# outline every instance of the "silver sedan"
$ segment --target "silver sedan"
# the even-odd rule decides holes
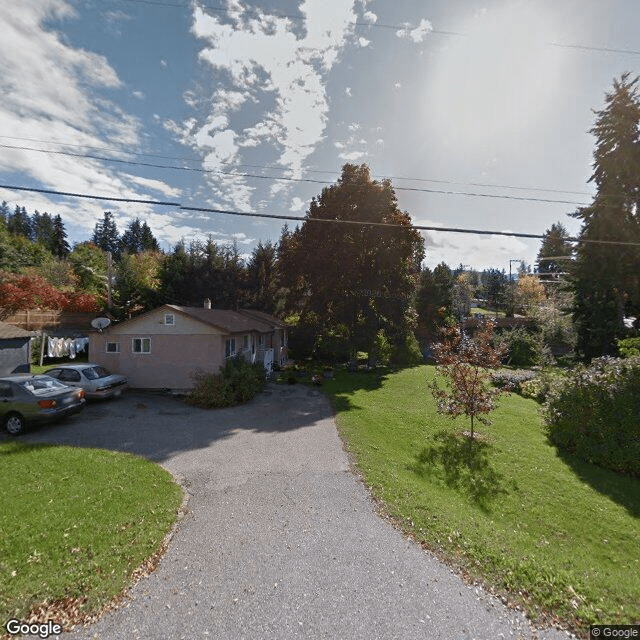
[[[101,365],[88,363],[62,365],[46,371],[45,374],[53,377],[66,385],[84,389],[87,399],[99,399],[119,397],[128,384],[128,379],[123,375],[111,373]]]

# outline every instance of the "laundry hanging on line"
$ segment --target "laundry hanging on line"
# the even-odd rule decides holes
[[[68,357],[73,360],[78,353],[84,352],[87,348],[89,343],[89,338],[59,338],[48,336],[47,341],[47,356],[51,358]]]

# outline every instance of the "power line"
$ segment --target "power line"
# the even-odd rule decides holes
[[[374,179],[381,180],[397,180],[409,182],[419,182],[499,189],[516,190],[532,192],[562,193],[576,195],[592,195],[588,192],[554,188],[472,182],[464,182],[448,179],[442,179],[404,176],[384,175],[373,175]],[[148,152],[133,151],[108,147],[102,147],[27,137],[0,135],[0,139],[18,140],[85,149],[144,157],[155,157],[170,160],[180,160],[186,162],[199,162],[199,158],[189,158],[185,156],[178,156]],[[274,171],[288,171],[285,167],[266,164],[235,163],[227,160],[220,160],[220,164]],[[305,169],[305,173],[314,174],[337,175],[336,170]],[[15,147],[21,149],[57,153],[55,150],[37,149],[32,149],[28,147]],[[202,168],[191,168],[195,171],[205,171],[206,165]],[[273,180],[284,179],[275,176]]]
[[[353,26],[380,28],[401,31],[418,28],[407,23],[399,25],[386,24],[375,22],[366,22],[354,21]],[[125,2],[182,8],[190,8],[191,4],[181,3],[162,2],[158,0],[120,0]],[[269,11],[271,12],[264,14],[267,17],[273,17],[291,20],[292,21],[302,21],[304,18],[298,15],[288,14]],[[225,7],[214,6],[200,3],[200,7],[209,11],[219,13],[228,13],[229,9]],[[428,31],[438,35],[455,36],[465,36],[466,34],[458,32],[432,29]]]
[[[187,167],[175,165],[167,165],[114,158],[92,154],[82,154],[69,151],[51,150],[15,145],[0,144],[0,148],[29,151],[48,154],[69,156],[102,161],[161,169],[214,174],[216,175],[257,179],[262,180],[294,182],[327,185],[334,184],[330,181],[308,178],[297,178],[286,176],[267,176],[253,173],[210,170],[202,168]],[[558,199],[520,196],[505,194],[492,194],[463,191],[456,191],[440,189],[430,189],[422,187],[412,187],[394,186],[395,191],[419,192],[443,195],[453,195],[484,198],[503,199],[533,202],[563,204],[582,206],[588,206],[587,202]]]
[[[595,51],[611,53],[619,53],[629,55],[640,55],[640,51],[636,50],[592,46],[577,44],[566,44],[551,42],[548,45],[563,48],[567,48],[590,51]]]
[[[575,43],[568,43],[548,42],[547,45],[562,48],[609,53],[617,53],[627,55],[640,55],[640,50],[587,45]],[[367,22],[355,21],[353,26],[372,28],[379,28],[398,31],[405,31],[418,28],[419,27],[408,23],[398,25],[386,24],[375,22]],[[189,8],[191,4],[181,3],[162,2],[158,0],[120,0],[126,2],[162,6],[182,8]],[[462,32],[435,29],[431,29],[427,33],[438,35],[464,37],[470,35]],[[299,21],[304,18],[295,15],[271,12],[266,16],[288,19],[294,21]],[[201,7],[209,11],[219,13],[227,13],[229,8],[202,4]]]
[[[313,222],[367,226],[373,226],[399,228],[406,228],[401,225],[390,223],[369,221],[315,218],[275,214],[236,211],[216,208],[194,207],[175,202],[113,197],[60,191],[40,188],[0,184],[0,188],[28,192],[32,192],[104,201],[109,201],[141,204],[150,204],[158,206],[170,206],[186,211],[210,213],[256,218],[287,220],[302,222]],[[541,234],[447,227],[419,225],[411,225],[413,229],[421,231],[429,231],[514,237],[533,239],[545,239],[547,234]],[[564,239],[570,242],[611,245],[634,246],[640,247],[640,242],[586,239],[574,237],[568,237]]]

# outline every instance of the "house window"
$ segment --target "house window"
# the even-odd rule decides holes
[[[174,314],[165,314],[164,317],[164,324],[167,325],[174,325],[175,321]]]
[[[230,357],[235,355],[236,353],[236,345],[235,338],[230,338],[226,340],[225,351],[225,357]]]
[[[265,336],[262,334],[261,333],[258,337],[258,347],[260,348],[264,348],[265,342]]]
[[[244,335],[243,338],[243,351],[245,351],[249,350],[249,335]]]
[[[120,343],[118,342],[106,342],[106,352],[109,353],[119,353],[120,351]]]
[[[132,349],[133,353],[148,354],[151,352],[151,338],[133,338],[132,343]]]

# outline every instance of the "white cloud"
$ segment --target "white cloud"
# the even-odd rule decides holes
[[[123,88],[120,79],[105,57],[87,50],[74,48],[62,40],[58,33],[44,27],[51,17],[75,18],[76,14],[70,5],[62,0],[22,0],[18,9],[9,3],[0,3],[0,23],[4,24],[0,43],[0,90],[4,98],[0,102],[0,131],[10,131],[14,136],[46,141],[55,144],[45,147],[61,151],[70,148],[60,145],[71,145],[74,151],[88,147],[109,148],[112,157],[123,157],[127,149],[139,146],[141,125],[139,121],[110,101],[100,97],[101,90]],[[57,190],[136,199],[140,199],[139,186],[174,196],[179,192],[160,181],[148,181],[126,174],[120,175],[112,168],[98,160],[59,154],[39,153],[22,149],[0,149],[0,171],[26,175],[29,179],[46,188]],[[72,203],[42,196],[39,210],[58,211],[69,224],[89,230],[102,215],[106,203],[85,200],[80,207],[75,199]],[[134,210],[143,218],[151,212],[150,205],[134,204],[120,205],[113,203],[112,211],[117,215],[126,208],[127,215]],[[31,206],[39,197],[29,195]],[[6,200],[16,199],[13,193]]]
[[[377,15],[370,11],[366,11],[363,15],[363,20],[371,24],[375,24],[377,21]]]
[[[368,156],[367,152],[361,151],[350,151],[352,152],[347,152],[339,154],[339,158],[346,161],[351,162],[360,160]]]
[[[433,27],[430,21],[425,19],[421,19],[420,24],[414,28],[406,27],[397,31],[396,32],[396,36],[400,38],[404,38],[412,40],[415,43],[423,42],[427,34],[433,31]]]
[[[519,238],[495,235],[485,236],[439,231],[422,231],[421,234],[425,240],[426,256],[426,264],[431,268],[443,261],[453,269],[461,263],[477,270],[508,267],[510,259],[524,257],[530,252],[528,245]],[[444,226],[442,223],[422,220],[414,222],[419,225],[439,227]]]
[[[145,98],[145,94],[141,91],[133,91],[131,95],[137,99],[142,100],[146,99]]]
[[[352,91],[351,87],[346,87],[344,92],[347,97],[351,98],[352,96]]]
[[[305,207],[306,204],[305,201],[298,197],[294,197],[291,202],[291,205],[289,209],[291,212],[295,212],[302,211]]]
[[[361,48],[364,48],[370,45],[371,43],[371,41],[366,39],[366,38],[361,37],[358,39],[358,43]]]
[[[325,86],[326,75],[336,63],[347,42],[355,42],[354,27],[357,18],[353,8],[356,0],[304,0],[299,8],[303,18],[303,30],[286,18],[267,15],[254,8],[249,16],[240,2],[227,0],[227,16],[210,15],[200,6],[194,7],[192,32],[205,43],[199,57],[217,74],[222,74],[228,82],[228,96],[234,95],[235,100],[214,100],[213,114],[218,115],[239,111],[244,118],[251,117],[254,121],[234,136],[233,155],[227,155],[228,162],[241,163],[243,151],[269,143],[270,150],[277,149],[277,163],[286,169],[289,177],[301,177],[307,159],[324,138],[329,109]],[[202,137],[189,141],[194,148],[205,150]],[[251,100],[251,109],[245,109],[245,103]],[[277,186],[275,194],[285,190]],[[350,97],[350,89],[345,89],[345,94]]]

